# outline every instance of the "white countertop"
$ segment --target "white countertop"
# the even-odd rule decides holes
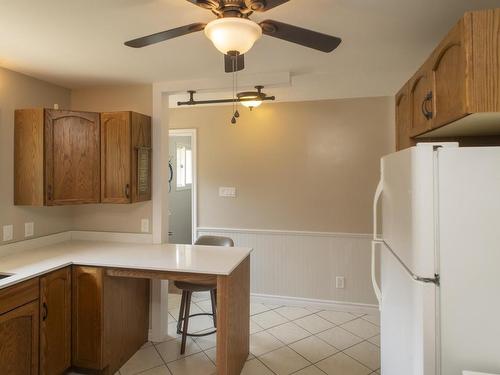
[[[240,247],[227,247],[163,244],[147,244],[76,240],[72,240],[23,251],[18,251],[12,254],[0,257],[0,273],[14,275],[0,280],[0,289],[63,267],[73,264],[102,267],[108,267],[162,271],[186,272],[217,275],[228,275],[251,253],[252,249]]]

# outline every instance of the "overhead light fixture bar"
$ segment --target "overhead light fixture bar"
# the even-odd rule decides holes
[[[259,106],[262,102],[267,101],[273,101],[277,98],[274,96],[268,96],[264,93],[262,93],[263,86],[256,86],[257,91],[253,92],[244,92],[237,94],[237,98],[225,99],[203,100],[195,100],[193,95],[197,92],[193,90],[188,91],[190,97],[189,101],[181,102],[177,102],[177,106],[190,106],[208,104],[214,104],[233,103],[238,102],[245,106],[249,108],[253,108]]]

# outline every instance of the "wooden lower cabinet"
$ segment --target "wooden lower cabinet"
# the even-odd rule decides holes
[[[34,375],[38,374],[39,338],[39,326],[38,322],[39,310],[38,301],[34,301],[0,315],[0,373],[11,375]]]
[[[73,292],[73,306],[72,321],[73,333],[72,361],[74,367],[90,370],[96,370],[106,374],[113,374],[146,342],[149,328],[149,279],[132,279],[106,276],[105,269],[95,267],[73,266],[72,288]]]
[[[104,367],[102,355],[103,331],[103,295],[102,291],[103,281],[103,274],[101,269],[92,267],[73,266],[72,275],[72,358],[73,366],[82,368],[100,370]]]
[[[40,375],[54,375],[61,374],[71,366],[71,268],[67,267],[51,273],[40,278]]]

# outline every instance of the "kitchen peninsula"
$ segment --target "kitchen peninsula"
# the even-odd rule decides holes
[[[217,374],[239,374],[249,353],[250,248],[231,248],[204,246],[164,244],[159,245],[80,240],[71,240],[1,256],[0,259],[0,327],[5,336],[0,339],[10,339],[9,353],[0,353],[0,366],[19,370],[19,366],[48,368],[52,371],[72,367],[105,374],[114,374],[147,340],[149,325],[149,279],[212,281],[217,283],[218,292],[217,307]],[[14,331],[31,332],[30,341],[13,333]]]

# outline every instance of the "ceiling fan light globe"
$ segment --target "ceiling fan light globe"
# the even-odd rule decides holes
[[[227,17],[214,20],[207,24],[204,31],[207,38],[211,40],[214,45],[221,53],[225,54],[237,52],[241,55],[246,53],[252,48],[254,44],[262,35],[262,28],[256,23],[247,19],[232,17]]]

